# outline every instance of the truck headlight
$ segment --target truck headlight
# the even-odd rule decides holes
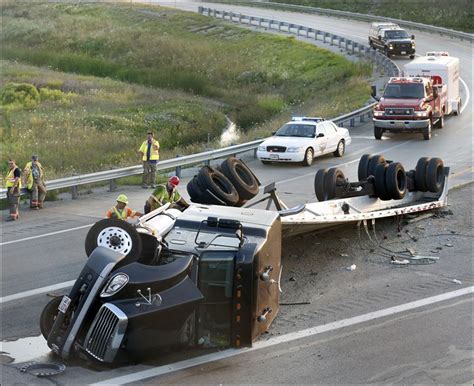
[[[302,147],[288,147],[287,150],[287,152],[300,152],[302,149]]]
[[[389,49],[393,49],[395,47],[391,44],[389,44]]]
[[[376,110],[374,112],[374,117],[379,117],[384,115],[384,111],[380,111]]]
[[[415,42],[412,42],[411,44],[412,48],[415,48],[416,46]]]
[[[428,112],[423,110],[424,111],[415,111],[415,116],[420,117],[426,117],[428,116]]]
[[[266,151],[266,147],[262,145],[258,146],[258,151]]]
[[[129,276],[124,273],[117,273],[119,274],[114,275],[104,287],[100,295],[103,298],[112,296],[119,292],[128,282],[129,280]]]

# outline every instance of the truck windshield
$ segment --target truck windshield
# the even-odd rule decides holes
[[[385,34],[385,38],[392,39],[405,39],[409,38],[409,36],[407,32],[403,30],[395,30],[391,31],[386,31]]]
[[[423,84],[419,83],[419,84],[408,83],[404,84],[388,84],[385,89],[383,97],[385,98],[414,99],[419,99],[424,97],[424,89]]]
[[[280,128],[275,134],[275,136],[298,137],[305,137],[310,138],[314,137],[315,131],[315,125],[293,124],[286,124]]]

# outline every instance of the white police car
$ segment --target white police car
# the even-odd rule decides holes
[[[272,162],[300,162],[307,166],[311,165],[314,158],[332,152],[335,156],[340,157],[344,154],[346,148],[351,142],[351,138],[347,129],[339,127],[331,121],[327,121],[322,118],[314,117],[294,117],[292,120],[284,125],[269,138],[260,144],[257,150],[257,157],[265,164]]]

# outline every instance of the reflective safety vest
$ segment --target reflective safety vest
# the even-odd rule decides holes
[[[21,178],[18,178],[18,180],[16,184],[15,181],[14,172],[17,168],[18,170],[18,167],[15,167],[8,172],[6,180],[6,188],[15,187],[13,186],[18,186],[18,188],[21,188]]]
[[[116,206],[113,207],[107,211],[106,216],[108,218],[115,218],[123,220],[125,220],[129,217],[134,217],[136,213],[137,212],[128,207],[125,207],[122,211],[118,210]]]
[[[24,176],[27,188],[30,189],[32,188],[34,180],[32,170],[32,163],[31,161],[26,164],[26,165],[24,169]],[[44,176],[44,171],[42,166],[41,163],[37,161],[36,163],[40,172],[39,180],[43,180]]]
[[[158,161],[159,159],[159,143],[157,140],[153,139],[151,144],[150,151],[150,160],[154,161]],[[139,152],[143,153],[142,161],[147,161],[148,141],[149,140],[145,140],[142,144],[139,150]],[[154,146],[157,146],[157,149],[154,149]]]
[[[155,190],[152,195],[153,198],[162,205],[163,205],[169,202],[170,203],[174,203],[180,200],[181,196],[175,188],[171,193],[172,194],[169,193],[166,185],[161,185],[160,183]]]

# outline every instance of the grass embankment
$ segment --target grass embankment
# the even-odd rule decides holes
[[[331,116],[359,107],[369,98],[369,86],[362,80],[370,71],[368,64],[355,65],[341,57],[291,38],[255,33],[194,14],[143,5],[81,4],[22,4],[6,3],[2,10],[2,31],[0,37],[3,74],[0,93],[2,120],[2,154],[15,156],[22,166],[33,153],[39,153],[48,170],[48,178],[99,170],[138,163],[136,151],[147,130],[154,130],[162,145],[165,158],[202,149],[201,143],[218,137],[225,124],[225,114],[245,130],[263,126],[263,131],[251,130],[249,136],[275,130],[272,120],[287,119],[293,111]]]
[[[445,0],[400,0],[398,1],[390,0],[283,0],[272,0],[272,2],[324,8],[352,12],[395,18],[400,19],[467,32],[474,32],[474,17],[472,0],[457,0],[448,2]]]

